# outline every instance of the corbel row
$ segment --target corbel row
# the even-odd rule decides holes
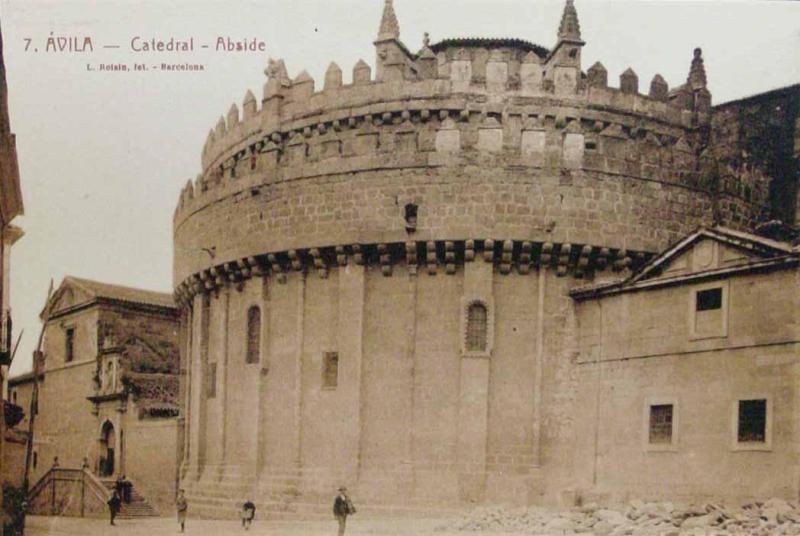
[[[249,257],[212,266],[189,277],[175,288],[175,302],[188,307],[195,295],[214,292],[229,286],[242,292],[246,279],[271,276],[280,284],[286,283],[291,272],[315,273],[322,278],[327,278],[332,267],[343,267],[351,263],[379,268],[384,276],[391,278],[395,265],[405,265],[410,276],[417,276],[421,267],[430,275],[437,275],[442,267],[445,274],[452,275],[465,263],[480,261],[493,264],[501,274],[508,275],[515,270],[522,275],[529,274],[532,269],[554,269],[557,276],[564,277],[570,273],[577,278],[582,278],[592,273],[609,269],[616,272],[639,268],[651,255],[647,253],[602,247],[564,243],[483,239],[462,241],[412,241],[401,243],[358,244],[290,250]]]

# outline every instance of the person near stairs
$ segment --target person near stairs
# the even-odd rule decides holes
[[[184,532],[185,528],[185,523],[187,515],[188,509],[188,503],[186,498],[184,494],[185,493],[183,489],[179,489],[178,496],[176,501],[177,517],[181,528],[181,532]]]
[[[124,503],[129,504],[131,503],[132,489],[133,485],[131,481],[127,479],[126,475],[123,474],[121,478],[122,478],[122,489],[121,496]]]
[[[124,477],[125,476],[121,475],[116,478],[114,485],[114,488],[121,500],[124,500]]]
[[[110,517],[110,524],[115,525],[114,521],[121,507],[121,500],[119,494],[116,489],[112,493],[111,498],[107,502],[109,507]]]

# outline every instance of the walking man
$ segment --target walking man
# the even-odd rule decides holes
[[[247,530],[248,530],[254,519],[256,509],[255,505],[252,501],[248,500],[243,504],[242,511],[242,526]]]
[[[347,489],[344,487],[339,487],[339,493],[334,500],[333,512],[338,524],[338,536],[344,536],[347,516],[356,513],[356,510],[352,502],[347,494]]]
[[[116,489],[112,493],[111,497],[107,503],[109,507],[110,517],[110,524],[115,525],[114,521],[120,509],[121,505],[121,500],[119,494]]]
[[[187,515],[188,507],[188,503],[185,497],[183,489],[180,489],[178,495],[176,502],[177,518],[181,528],[181,532],[184,532],[185,528],[185,523]]]

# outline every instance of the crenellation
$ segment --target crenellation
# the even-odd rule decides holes
[[[309,100],[314,93],[314,81],[307,71],[303,69],[292,82],[291,87],[290,97],[293,104],[300,103]]]
[[[220,116],[215,128],[214,135],[215,139],[222,140],[225,136],[227,130],[226,127],[226,122],[224,117]]]
[[[242,108],[243,112],[243,120],[247,121],[248,120],[256,116],[258,110],[258,106],[256,101],[255,96],[252,91],[248,89],[243,100],[243,104]]]
[[[624,94],[630,94],[634,95],[638,94],[638,77],[632,68],[628,67],[620,76],[620,91]]]
[[[343,83],[342,80],[342,72],[340,67],[335,62],[331,62],[327,69],[325,74],[324,91],[333,91],[341,87]]]
[[[656,74],[651,81],[649,95],[653,99],[662,102],[666,102],[669,94],[669,88],[667,83],[660,74]]]
[[[372,75],[371,67],[361,58],[355,65],[353,69],[352,81],[354,86],[359,86],[363,85],[370,84]]]
[[[334,120],[339,121],[339,119],[332,119],[334,116],[330,114],[325,114],[324,119],[330,120],[330,122],[324,120],[320,121],[324,117],[315,118],[309,117],[295,121],[292,125],[305,130],[309,122],[313,121],[316,125],[315,126],[328,124],[333,125]],[[211,150],[206,149],[204,159],[208,167],[214,165],[209,157],[209,153],[226,144],[222,143],[214,143]],[[240,141],[229,150],[233,151],[240,152],[243,146],[250,146],[254,143],[249,139]],[[251,131],[257,134],[264,131],[264,127],[260,128],[254,124],[248,127],[248,121],[242,121],[244,130]],[[344,118],[348,113],[339,113],[339,117]],[[590,110],[584,110],[584,113],[590,112]],[[313,98],[321,94],[316,93]],[[463,110],[459,113],[468,113]],[[354,109],[353,113],[357,113]]]

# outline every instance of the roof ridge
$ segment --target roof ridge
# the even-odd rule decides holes
[[[139,287],[133,287],[133,286],[107,282],[98,280],[85,278],[70,275],[64,276],[64,282],[68,279],[80,283],[86,283],[106,286],[116,288],[127,289],[137,291],[167,295],[171,296],[171,292],[147,289]]]

